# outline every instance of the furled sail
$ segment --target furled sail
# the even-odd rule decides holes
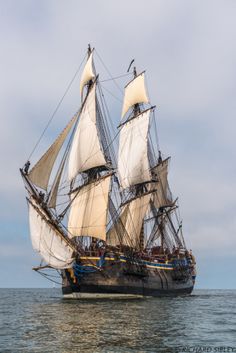
[[[125,115],[132,106],[138,103],[148,103],[149,101],[145,85],[144,76],[144,72],[137,76],[130,82],[126,85],[125,89],[125,93],[122,111],[122,117]]]
[[[83,187],[78,191],[76,191],[71,195],[72,203],[68,223],[68,230],[71,237],[76,236],[89,236],[104,240],[105,242],[106,238],[107,210],[108,210],[108,197],[110,186],[111,176],[108,176],[96,181],[88,184]]]
[[[147,140],[149,124],[150,114],[150,109],[138,115],[138,116],[124,124],[121,129],[120,136],[120,140],[118,160],[118,171],[122,188],[124,189],[133,185],[151,180],[150,169],[148,157],[148,145]]]
[[[161,162],[155,167],[153,168],[152,172],[155,179],[157,179],[157,182],[152,185],[151,187],[156,190],[153,194],[153,201],[156,208],[159,208],[165,206],[171,205],[173,202],[171,194],[169,187],[167,176],[168,176],[168,169],[169,157]]]
[[[77,113],[70,121],[68,124],[58,137],[46,152],[30,171],[28,175],[28,176],[32,183],[33,183],[41,188],[46,190],[48,186],[49,179],[56,159],[61,148],[69,133],[77,118]]]
[[[70,245],[59,233],[59,231],[50,224],[48,219],[46,215],[40,207],[35,205],[33,201],[29,201],[29,216],[30,232],[32,244],[33,248],[38,252],[46,263],[50,266],[57,269],[63,269],[72,267],[74,260],[73,254],[74,250]]]
[[[107,243],[114,246],[120,244],[120,240],[122,239],[122,244],[138,248],[140,243],[140,235],[143,223],[144,218],[147,211],[152,194],[148,193],[136,198],[129,202],[125,204],[122,208],[120,217],[117,222],[109,231],[107,237]],[[122,231],[122,229],[125,229],[125,235]],[[124,234],[116,234],[121,231]]]
[[[96,123],[96,82],[91,89],[84,105],[81,113],[80,118],[73,140],[70,152],[68,168],[69,168],[69,181],[76,177],[78,173],[88,170],[95,167],[106,165],[106,162],[99,139],[98,134]]]
[[[87,83],[95,77],[95,74],[93,68],[93,51],[92,51],[87,61],[82,74],[80,84],[80,92],[82,96],[83,89],[86,83]]]

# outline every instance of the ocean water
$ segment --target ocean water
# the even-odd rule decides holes
[[[0,289],[0,353],[28,352],[59,353],[89,352],[93,353],[108,352],[140,353],[149,352],[236,352],[236,290],[196,290],[191,296],[172,298],[150,298],[126,300],[63,300],[60,289]]]

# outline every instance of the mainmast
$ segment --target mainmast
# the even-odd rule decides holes
[[[141,104],[149,102],[144,80],[144,72],[137,75],[136,69],[134,67],[134,78],[126,85],[125,90],[122,112],[122,119],[131,111],[126,120],[119,125],[120,129],[120,139],[118,157],[118,173],[121,190],[123,197],[123,201],[120,211],[120,216],[108,233],[109,243],[113,245],[121,243],[130,246],[135,249],[141,249],[144,243],[140,240],[143,229],[143,223],[145,215],[147,211],[153,190],[148,190],[147,186],[152,180],[148,152],[148,134],[149,130],[150,114],[153,107],[147,109],[143,109]],[[124,229],[123,234],[118,234],[120,229]]]
[[[125,121],[120,124],[121,129],[120,132],[120,141],[118,157],[118,172],[122,190],[127,188],[134,187],[136,195],[140,194],[142,191],[142,184],[151,181],[150,168],[148,154],[148,136],[150,117],[150,113],[153,107],[148,109],[141,109],[141,103],[148,103],[149,101],[146,90],[144,79],[144,72],[138,75],[134,67],[134,78],[126,85],[122,113],[122,119],[131,108],[131,113]]]

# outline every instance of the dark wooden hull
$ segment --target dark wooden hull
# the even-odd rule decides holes
[[[164,265],[152,264],[140,267],[135,264],[129,264],[118,261],[114,261],[104,266],[102,271],[98,271],[91,273],[83,273],[80,275],[74,276],[67,270],[63,272],[63,279],[62,290],[64,298],[89,298],[118,297],[135,296],[133,297],[148,296],[158,297],[165,296],[170,296],[187,295],[192,292],[194,284],[194,277],[192,273],[191,267],[177,269],[170,266],[165,268]]]

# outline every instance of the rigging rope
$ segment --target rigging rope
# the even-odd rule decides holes
[[[67,87],[63,95],[59,101],[47,124],[40,136],[38,140],[28,158],[27,161],[29,161],[39,144],[43,137],[50,124],[55,116],[65,97],[72,85],[77,75],[80,70],[83,63],[87,55],[88,54],[86,54],[80,64],[72,78]]]
[[[113,79],[113,81],[120,78],[126,77],[131,75],[131,73],[128,73],[114,77],[112,77],[109,79],[101,80],[100,83],[107,82],[108,81],[112,81]]]
[[[96,53],[100,61],[110,77],[111,77],[111,81],[112,79],[115,85],[121,93],[121,94],[123,98],[123,91],[120,87],[115,80],[114,76],[113,78],[112,75],[107,67],[100,56],[97,50],[95,50]]]

